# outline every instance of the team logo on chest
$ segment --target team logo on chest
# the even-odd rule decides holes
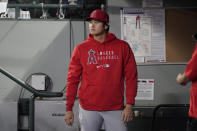
[[[88,64],[97,64],[97,61],[95,55],[95,50],[94,52],[91,48],[89,52],[88,50],[89,57],[88,58]]]

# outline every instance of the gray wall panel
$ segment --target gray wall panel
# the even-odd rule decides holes
[[[5,35],[2,32],[6,33],[7,32],[6,28],[2,28],[5,29],[0,32],[4,35],[0,35],[5,37],[3,41],[1,41],[0,46],[0,66],[7,70],[19,78],[25,81],[28,76],[33,73],[38,72],[42,72],[48,74],[52,78],[54,86],[53,91],[59,91],[63,89],[65,85],[65,81],[69,62],[70,58],[70,30],[69,26],[68,21],[57,22],[53,21],[20,21],[16,22],[12,21],[14,25],[15,24],[13,28]],[[0,94],[0,99],[17,99],[19,94],[20,87],[12,82],[1,74],[0,84],[1,86],[0,90],[2,90]],[[5,21],[1,21],[0,26],[6,26],[8,22],[8,28],[10,26],[10,21]]]
[[[154,91],[154,100],[137,100],[136,103],[137,106],[155,106],[161,104],[188,104],[189,102],[189,88],[191,84],[188,84],[188,85],[184,87],[179,85],[176,81],[176,77],[178,73],[183,73],[185,69],[186,64],[151,64],[149,65],[138,65],[138,71],[139,79],[153,79],[155,80]]]

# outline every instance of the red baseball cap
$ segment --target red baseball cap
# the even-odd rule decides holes
[[[109,16],[105,11],[98,9],[97,9],[93,11],[92,12],[88,18],[86,18],[87,21],[91,21],[89,20],[93,19],[103,22],[109,23]]]

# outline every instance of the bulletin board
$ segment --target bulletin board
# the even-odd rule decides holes
[[[165,49],[166,51],[165,44],[165,9],[161,9],[161,8],[157,9],[153,9],[149,8],[150,9],[136,8],[123,8],[121,11],[121,39],[122,39],[128,42],[134,54],[137,63],[156,62],[166,62],[166,55]]]
[[[153,9],[155,8],[125,8],[121,10],[121,38],[129,43],[134,53],[137,63],[172,63],[187,62],[191,58],[192,52],[196,42],[192,39],[192,35],[197,32],[197,8],[168,8],[170,9],[159,8]],[[140,21],[141,29],[139,29],[139,23],[136,16],[140,16],[141,20]],[[138,30],[146,29],[150,31],[144,32]],[[145,34],[152,32],[146,39]],[[144,46],[142,51],[137,48]],[[142,44],[144,43],[139,41],[144,40],[146,44]],[[140,57],[138,50],[142,52]],[[143,23],[147,25],[143,27]],[[127,24],[133,25],[129,27]],[[137,31],[131,31],[135,29]],[[150,25],[149,27],[149,23],[151,23]],[[149,53],[151,50],[151,54]]]

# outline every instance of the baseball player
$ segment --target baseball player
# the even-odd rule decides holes
[[[79,119],[81,131],[99,131],[103,123],[104,123],[106,131],[126,131],[127,129],[125,124],[133,119],[133,113],[132,108],[135,103],[135,99],[137,90],[137,73],[136,64],[133,53],[128,43],[124,41],[119,39],[113,34],[109,32],[109,15],[104,11],[99,9],[95,9],[86,20],[89,22],[89,29],[90,33],[88,36],[87,40],[83,42],[75,47],[71,58],[67,80],[66,97],[66,108],[65,121],[67,125],[72,125],[74,120],[74,115],[72,109],[77,93],[79,98]],[[126,92],[126,103],[124,106],[124,91]],[[81,82],[79,89],[78,88],[78,84]],[[124,90],[124,85],[126,88]]]

